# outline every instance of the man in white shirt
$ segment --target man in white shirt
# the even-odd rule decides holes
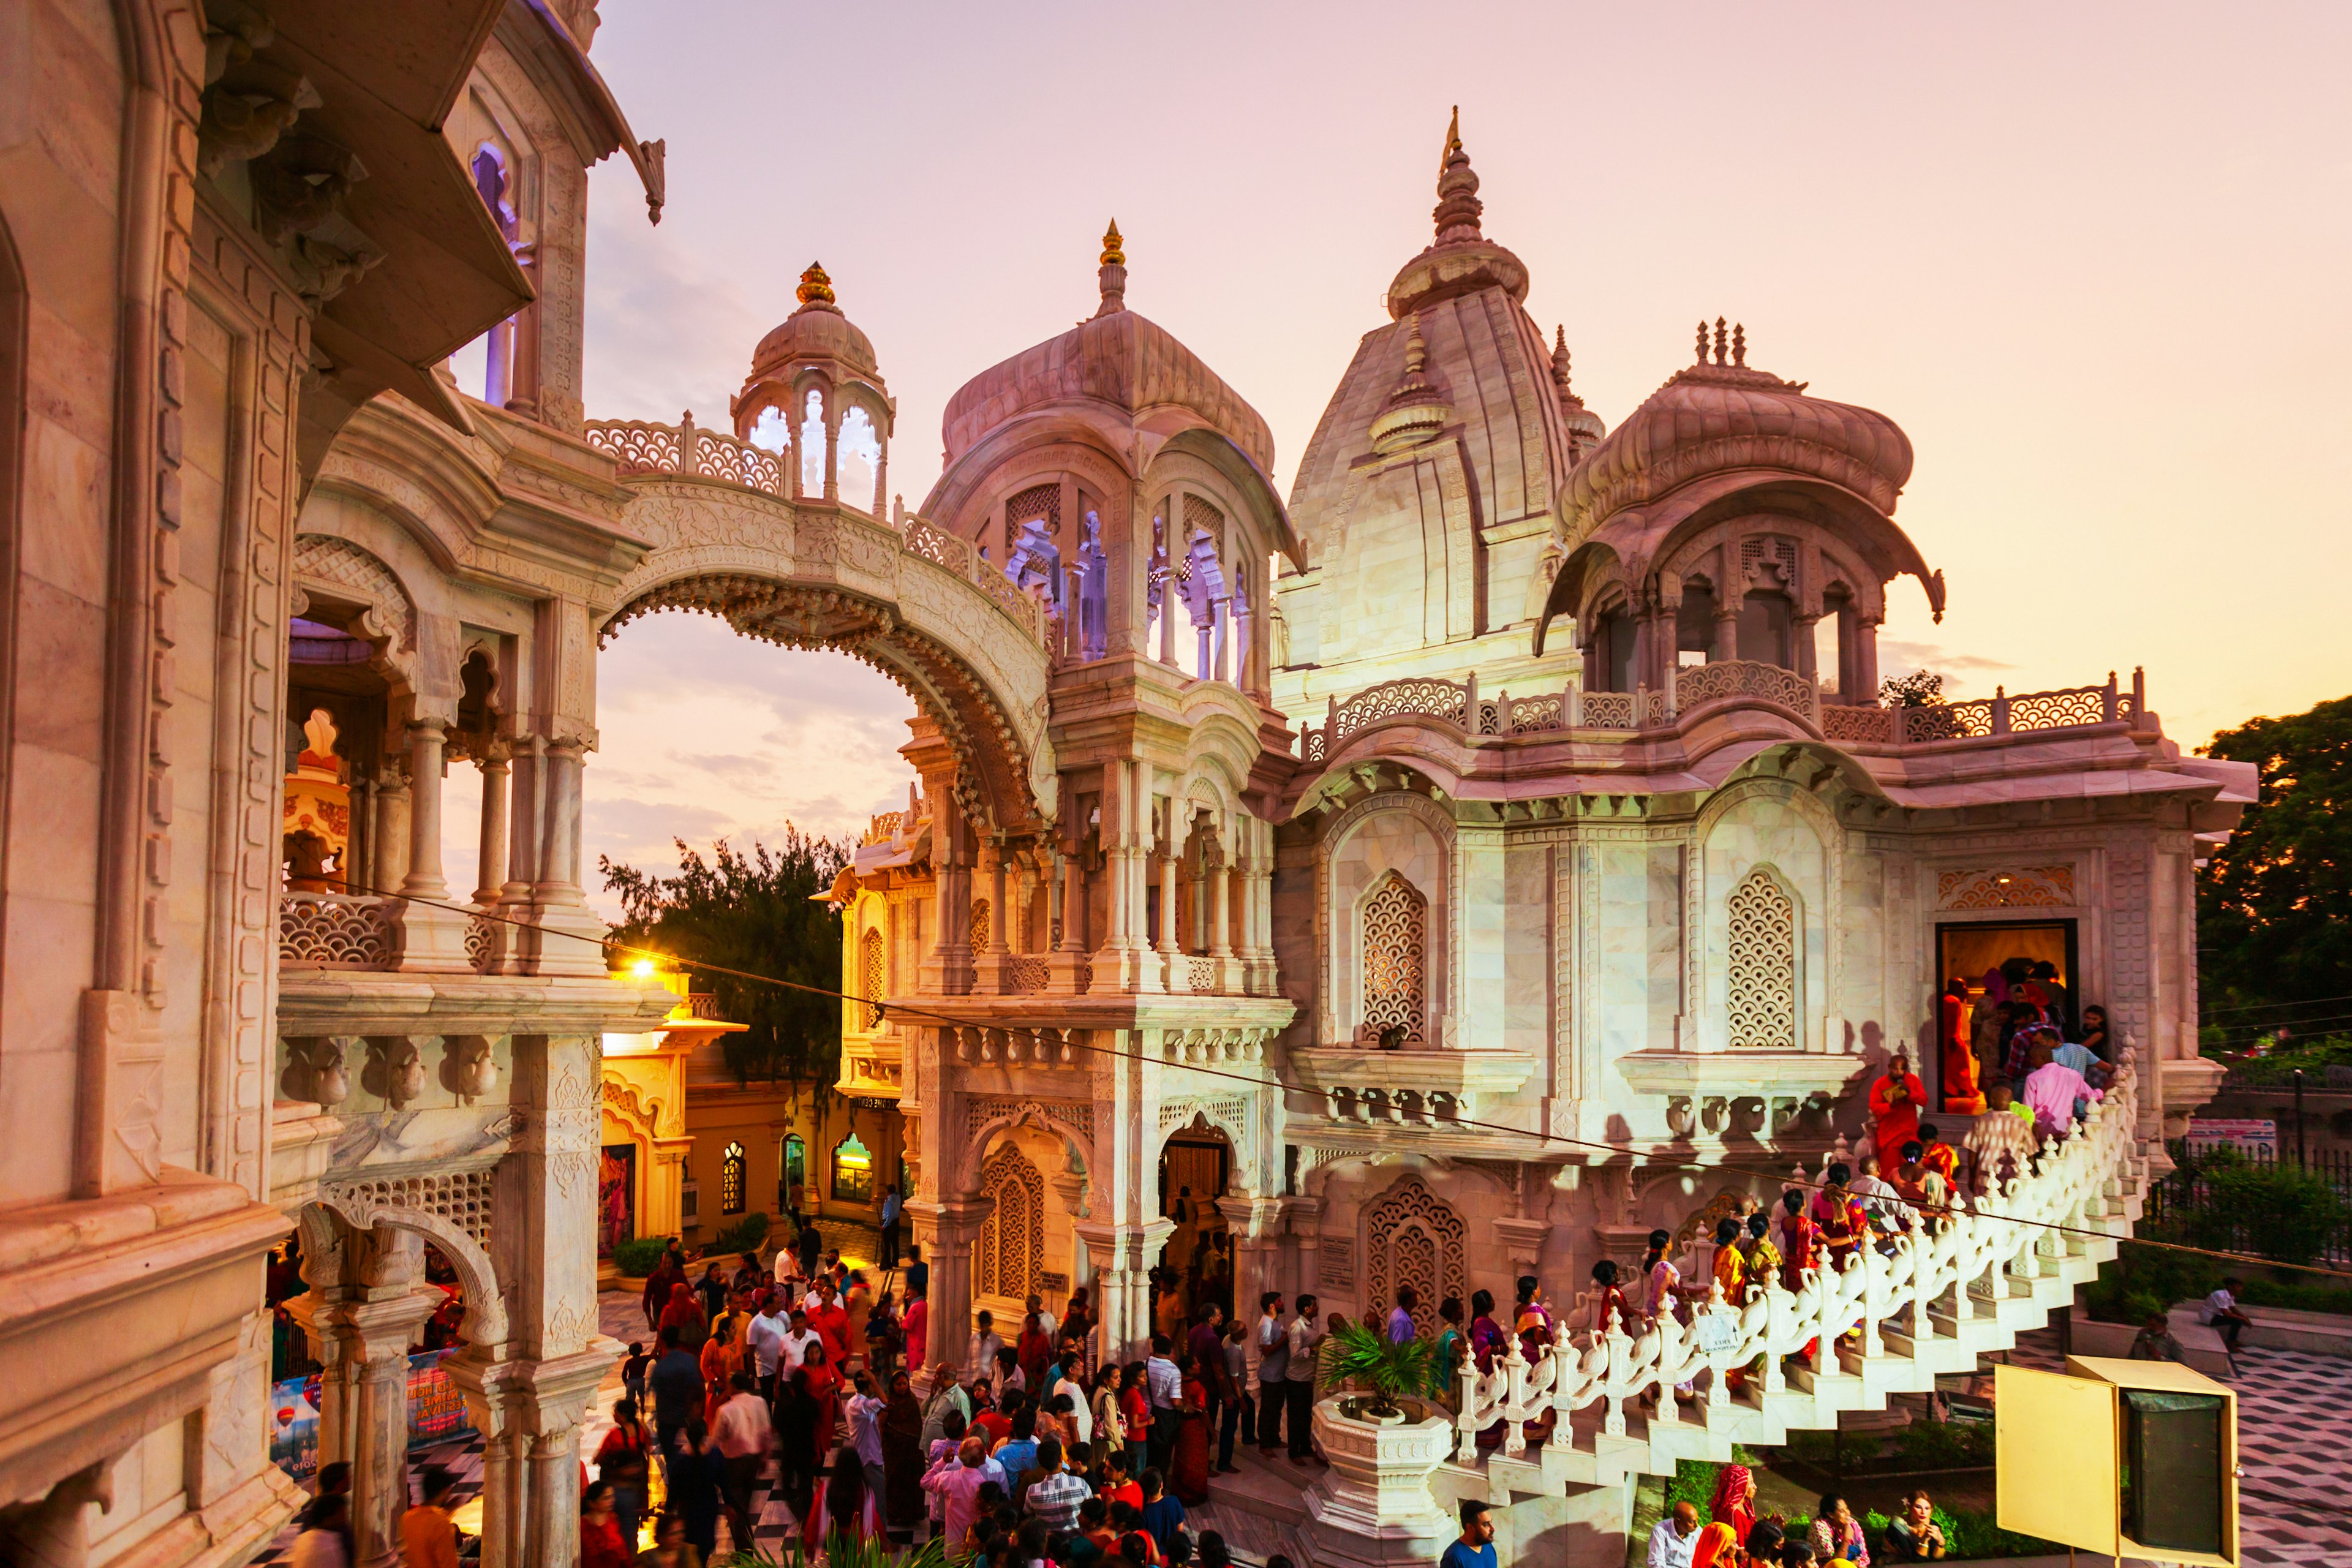
[[[1145,1364],[1150,1419],[1148,1461],[1166,1474],[1172,1469],[1173,1447],[1181,1420],[1181,1373],[1174,1363],[1172,1342],[1167,1334],[1155,1334],[1150,1342],[1152,1351]]]
[[[740,1539],[751,1540],[750,1505],[754,1486],[761,1473],[773,1443],[773,1429],[768,1405],[756,1394],[750,1374],[738,1373],[732,1380],[733,1394],[719,1409],[710,1435],[725,1459],[724,1498],[732,1529],[741,1531]]]
[[[984,1380],[993,1380],[997,1374],[998,1352],[1003,1348],[1003,1340],[994,1332],[992,1313],[983,1309],[975,1317],[975,1330],[968,1348],[964,1380],[967,1385]]]
[[[781,1352],[790,1324],[774,1295],[766,1297],[761,1310],[752,1318],[745,1334],[745,1343],[753,1359],[760,1394],[772,1404],[775,1394]]]
[[[804,1310],[795,1308],[791,1314],[789,1327],[780,1339],[779,1351],[779,1376],[786,1375],[803,1365],[808,1347],[821,1342],[821,1336],[808,1327]]]
[[[2238,1306],[2235,1293],[2243,1282],[2234,1276],[2222,1280],[2220,1288],[2207,1297],[2200,1309],[2200,1322],[2216,1329],[2234,1366],[2239,1335],[2252,1320]]]
[[[1689,1568],[1696,1548],[1698,1522],[1696,1506],[1686,1500],[1675,1504],[1670,1513],[1654,1527],[1649,1541],[1645,1568]]]
[[[1259,1416],[1255,1440],[1263,1455],[1271,1458],[1279,1441],[1283,1415],[1286,1407],[1287,1336],[1280,1317],[1284,1300],[1278,1291],[1267,1291],[1261,1297],[1261,1317],[1251,1335],[1250,1347],[1255,1366],[1252,1374],[1258,1386]]]
[[[1310,1424],[1321,1345],[1328,1335],[1318,1318],[1318,1302],[1313,1295],[1302,1295],[1297,1299],[1297,1312],[1286,1331],[1287,1353],[1285,1390],[1290,1426],[1288,1456],[1294,1463],[1328,1463],[1313,1451]]]

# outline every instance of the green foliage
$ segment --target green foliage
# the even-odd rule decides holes
[[[1994,1461],[1995,1431],[1989,1422],[1914,1421],[1895,1433],[1896,1448],[1903,1469],[1922,1471],[1990,1467]]]
[[[1943,677],[1938,673],[1923,669],[1906,676],[1886,679],[1881,682],[1879,696],[1881,706],[1913,708],[1942,705],[1946,700],[1943,694]]]
[[[2048,1554],[2062,1549],[2055,1543],[1999,1528],[1991,1513],[1966,1510],[1951,1510],[1931,1502],[1931,1520],[1943,1530],[1949,1559],[2014,1557]],[[1891,1522],[1889,1516],[1873,1509],[1863,1517],[1864,1534],[1875,1551],[1884,1549],[1885,1532]]]
[[[705,1248],[704,1257],[708,1258],[726,1258],[759,1250],[767,1238],[770,1228],[770,1218],[765,1213],[752,1212],[742,1216],[734,1224],[717,1232]]]
[[[1319,1373],[1321,1385],[1328,1391],[1352,1381],[1362,1384],[1374,1394],[1373,1408],[1384,1414],[1392,1412],[1399,1396],[1427,1396],[1434,1392],[1434,1343],[1417,1336],[1395,1343],[1367,1323],[1349,1322],[1333,1329],[1325,1342]]]
[[[612,1254],[615,1267],[625,1275],[635,1278],[647,1278],[658,1263],[667,1247],[667,1238],[655,1237],[631,1238],[616,1244]]]
[[[2193,1182],[2204,1190],[2203,1201],[2178,1211],[2184,1239],[2193,1246],[2222,1250],[2250,1250],[2274,1262],[2308,1265],[2322,1255],[2332,1234],[2346,1222],[2345,1205],[2325,1176],[2291,1163],[2249,1161],[2233,1149],[2222,1148],[2180,1155],[2180,1171],[2169,1180],[2184,1184]]]
[[[1664,1510],[1669,1512],[1677,1502],[1692,1502],[1703,1523],[1712,1522],[1711,1505],[1721,1466],[1714,1462],[1685,1459],[1678,1462],[1675,1475],[1667,1479],[1664,1489]],[[1742,1445],[1734,1444],[1733,1462],[1757,1468],[1766,1465],[1766,1458]],[[1817,1434],[1827,1440],[1829,1433]]]
[[[2261,790],[2228,842],[2214,848],[2200,878],[2198,929],[2203,994],[2213,1005],[2243,1007],[2318,1000],[2352,992],[2352,696],[2320,703],[2304,713],[2283,718],[2256,718],[2237,729],[2217,733],[2206,751],[2213,756],[2255,763]]]
[[[2224,1274],[2234,1271],[2249,1275],[2238,1295],[2243,1305],[2347,1315],[2352,1315],[2352,1289],[2338,1289],[2304,1278],[2273,1279],[2219,1260],[2170,1251],[2138,1240],[2123,1243],[2117,1259],[2105,1267],[2099,1279],[2083,1289],[2086,1314],[2101,1321],[2137,1324],[2177,1303],[2200,1300],[2217,1287]]]
[[[620,896],[626,919],[612,930],[614,943],[814,987],[815,991],[796,991],[708,971],[696,974],[696,988],[709,990],[723,1018],[749,1025],[747,1031],[724,1037],[725,1059],[741,1085],[755,1079],[828,1089],[837,1077],[842,1005],[835,996],[843,974],[842,925],[840,912],[814,897],[826,890],[851,852],[846,843],[806,837],[788,826],[784,844],[775,848],[758,843],[747,858],[721,839],[709,861],[678,840],[679,872],[666,879],[599,857],[605,889]]]
[[[2263,1055],[2254,1056],[2223,1047],[2243,1041],[2218,1026],[2209,1026],[2201,1032],[2202,1054],[2225,1062],[2234,1082],[2286,1088],[2292,1085],[2296,1071],[2303,1071],[2307,1089],[2326,1088],[2326,1069],[2332,1066],[2352,1066],[2352,1037],[2338,1035],[2288,1040],[2266,1047]]]

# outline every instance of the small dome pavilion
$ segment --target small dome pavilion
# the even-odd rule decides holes
[[[879,517],[887,513],[887,449],[897,405],[886,388],[870,339],[843,313],[823,264],[814,262],[803,272],[797,292],[798,309],[760,341],[743,386],[730,404],[738,437],[782,455],[789,453],[798,495],[835,500]]]

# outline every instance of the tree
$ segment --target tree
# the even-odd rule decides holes
[[[619,894],[626,919],[612,930],[616,943],[836,992],[842,976],[842,921],[838,910],[814,898],[828,889],[850,853],[848,844],[804,836],[788,824],[784,844],[774,849],[757,842],[748,858],[720,839],[709,861],[678,840],[679,871],[676,877],[656,877],[599,857],[605,889]],[[697,976],[697,988],[709,990],[724,1018],[750,1026],[747,1031],[722,1037],[726,1060],[740,1084],[754,1079],[829,1087],[838,1076],[842,1007],[837,996],[781,987],[709,972]]]
[[[2306,712],[2284,718],[2257,718],[2234,730],[2218,732],[2205,751],[2211,756],[2255,763],[2260,772],[2260,799],[2246,808],[2237,831],[2206,862],[2199,889],[2200,979],[2209,1006],[2311,1002],[2352,994],[2352,696],[2321,703]]]
[[[1879,693],[1880,705],[1889,708],[1937,706],[1945,703],[1941,673],[1922,669],[1905,676],[1888,678],[1882,681]]]

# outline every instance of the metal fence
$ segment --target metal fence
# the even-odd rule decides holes
[[[2144,1218],[2147,1233],[2187,1238],[2200,1246],[2286,1259],[2284,1253],[2313,1247],[2315,1258],[2336,1262],[2352,1261],[2352,1151],[2311,1151],[2299,1159],[2292,1147],[2276,1155],[2262,1150],[2190,1152],[2183,1140],[2168,1144],[2176,1169],[2153,1186]],[[2336,1197],[2331,1213],[2324,1204],[2250,1202],[2244,1188],[2231,1181],[2232,1166],[2263,1172],[2300,1170],[2318,1178]]]

